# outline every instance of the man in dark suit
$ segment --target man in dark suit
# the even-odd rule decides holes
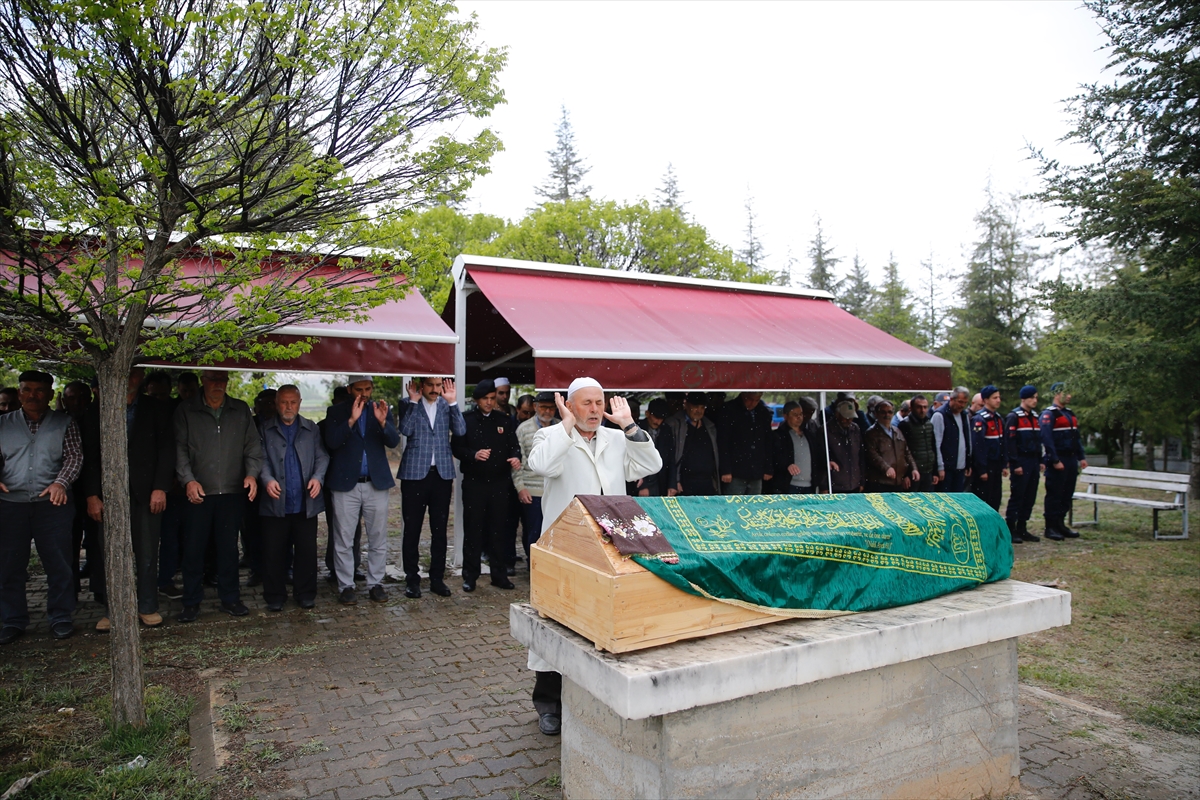
[[[492,585],[504,589],[516,588],[506,575],[513,547],[506,540],[509,510],[508,495],[512,488],[512,472],[520,468],[521,451],[512,418],[498,409],[496,388],[491,380],[485,379],[476,386],[473,394],[477,407],[463,415],[466,429],[464,435],[452,437],[451,445],[454,456],[459,459],[463,478],[461,486],[464,512],[463,590],[473,592],[480,573],[481,550],[487,546]]]
[[[409,400],[400,423],[400,433],[406,437],[406,445],[397,477],[401,479],[402,512],[404,523],[402,546],[403,565],[406,576],[406,598],[421,597],[419,570],[419,543],[422,526],[428,508],[431,535],[429,580],[431,592],[448,597],[451,593],[444,581],[449,510],[455,473],[449,436],[466,434],[466,426],[457,403],[457,393],[454,380],[437,377],[424,377],[410,383],[408,387]]]
[[[349,384],[352,399],[329,409],[324,441],[331,457],[326,483],[330,489],[334,508],[335,568],[342,604],[356,604],[352,544],[354,522],[362,515],[368,542],[367,582],[370,600],[386,603],[387,593],[383,586],[388,549],[387,532],[388,493],[395,484],[387,459],[386,448],[398,446],[400,435],[385,400],[372,401],[374,382],[369,375],[351,375]]]
[[[160,526],[175,473],[175,442],[170,405],[139,391],[146,373],[142,367],[133,367],[129,375],[126,399],[126,418],[130,528],[135,564],[138,612],[141,623],[151,628],[162,624],[163,618],[158,612],[158,571]],[[102,520],[103,510],[99,404],[95,403],[89,411],[85,422],[83,483],[88,515],[99,524]],[[92,589],[97,597],[106,597],[106,575],[103,556],[103,525],[97,525],[97,552],[90,555]],[[111,626],[107,613],[96,625],[96,631],[107,632]]]

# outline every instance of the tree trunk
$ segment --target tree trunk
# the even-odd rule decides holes
[[[1162,471],[1168,471],[1169,437],[1165,436],[1164,437],[1162,456]]]
[[[1133,451],[1134,431],[1125,427],[1121,432],[1121,443],[1123,468],[1130,471],[1133,467]]]
[[[1155,444],[1152,436],[1148,435],[1146,437],[1146,457],[1147,469],[1151,471],[1156,471],[1155,458]]]
[[[131,358],[114,356],[98,363],[102,484],[103,497],[104,553],[111,631],[109,636],[113,719],[116,724],[145,725],[143,661],[141,649],[134,560],[130,524],[130,506],[126,425],[126,397]]]

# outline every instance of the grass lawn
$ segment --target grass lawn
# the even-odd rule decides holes
[[[1151,511],[1101,503],[1099,526],[1076,526],[1083,536],[1075,540],[1017,545],[1014,579],[1039,583],[1055,583],[1072,594],[1072,625],[1022,637],[1019,644],[1019,673],[1022,681],[1075,697],[1128,716],[1140,722],[1179,733],[1200,734],[1200,531],[1193,531],[1189,540],[1153,541]],[[1178,534],[1181,530],[1181,512],[1160,513],[1160,534]],[[1106,487],[1103,492],[1161,499],[1162,493]],[[1091,518],[1092,505],[1076,502],[1076,521]],[[1041,534],[1040,495],[1030,531]],[[1194,522],[1197,504],[1192,502],[1191,517]]]

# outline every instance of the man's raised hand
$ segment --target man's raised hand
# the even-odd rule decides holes
[[[556,405],[565,430],[569,432],[575,427],[576,420],[574,415],[566,405],[561,394],[556,391],[555,396]]]
[[[422,396],[420,386],[416,379],[412,379],[406,386],[406,391],[410,401],[415,404],[421,401]]]
[[[612,413],[605,412],[604,415],[609,421],[614,423],[622,430],[630,425],[634,423],[628,401],[623,396],[613,396],[610,400],[610,406]]]
[[[457,392],[455,380],[451,378],[447,378],[443,380],[443,387],[442,396],[451,406],[457,402]]]
[[[375,417],[381,427],[385,427],[387,422],[388,412],[388,405],[386,401],[382,400],[378,400],[371,406]]]

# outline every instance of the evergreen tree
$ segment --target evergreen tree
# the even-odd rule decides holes
[[[557,127],[555,148],[546,152],[550,159],[551,169],[550,174],[543,185],[534,189],[537,195],[549,201],[560,202],[588,197],[591,187],[583,183],[584,176],[590,171],[576,151],[574,141],[574,134],[566,108],[563,105],[561,119]]]
[[[920,319],[922,335],[921,346],[928,352],[936,352],[944,342],[946,334],[944,329],[946,320],[942,273],[936,268],[932,251],[928,258],[920,263],[926,284],[920,296],[921,306]]]
[[[898,265],[893,255],[889,254],[889,261],[885,269],[884,282],[875,294],[874,303],[866,320],[874,326],[910,344],[919,346],[921,342],[920,324],[914,309],[910,291],[900,277]]]
[[[743,262],[752,272],[758,272],[762,270],[766,254],[758,235],[756,224],[757,216],[753,207],[753,197],[748,197],[745,203],[745,207],[747,215],[747,222],[743,249],[737,252],[737,258]]]
[[[870,282],[870,277],[865,265],[856,251],[852,264],[852,268],[847,278],[843,280],[844,289],[840,295],[837,302],[844,309],[860,319],[866,319],[871,312],[876,295],[875,291]]]
[[[1011,395],[1020,384],[1008,373],[1027,359],[1032,350],[1030,341],[1036,300],[1036,265],[1041,256],[1026,240],[1029,235],[1020,225],[1020,203],[1015,198],[1006,202],[996,198],[989,185],[985,193],[985,206],[974,218],[981,237],[975,244],[959,289],[961,304],[951,312],[955,323],[943,352],[954,364],[955,382],[971,386],[993,383]]]
[[[687,203],[682,200],[682,193],[672,164],[670,162],[663,177],[661,187],[655,191],[659,198],[658,207],[671,209],[682,213]]]
[[[835,269],[841,258],[833,256],[833,248],[826,240],[819,215],[816,221],[816,232],[810,246],[808,253],[812,265],[808,277],[808,284],[810,288],[826,291],[836,296],[841,287],[840,282],[835,279]]]

